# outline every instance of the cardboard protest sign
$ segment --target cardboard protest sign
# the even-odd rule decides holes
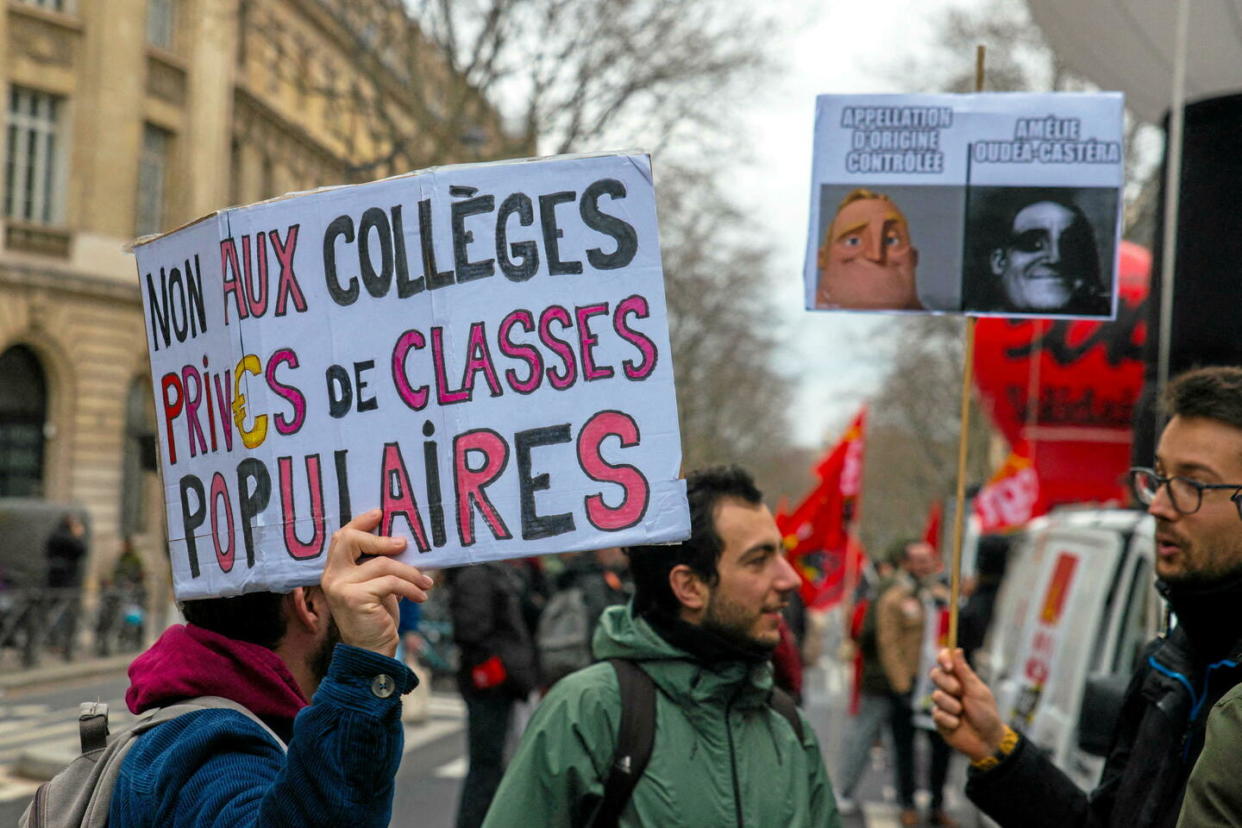
[[[819,96],[817,104],[808,248],[804,272],[807,309],[903,312],[952,312],[978,315],[1077,318],[1113,318],[1116,300],[1115,260],[1121,225],[1123,99],[1119,93],[1075,94],[1024,94]]]
[[[666,318],[650,159],[644,155],[607,155],[440,168],[357,186],[325,189],[220,212],[135,248],[147,323],[175,589],[181,600],[317,583],[331,533],[359,511],[382,508],[381,532],[411,539],[403,560],[426,567],[686,538],[689,532]]]

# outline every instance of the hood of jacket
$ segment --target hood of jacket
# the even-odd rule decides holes
[[[602,614],[593,639],[592,649],[597,659],[623,658],[638,662],[652,678],[658,688],[676,702],[690,718],[701,716],[717,719],[719,705],[731,705],[737,708],[752,708],[766,705],[773,685],[771,662],[742,659],[703,661],[670,643],[646,619],[632,615],[631,604],[610,607]]]
[[[127,706],[134,713],[204,695],[221,696],[243,705],[281,734],[291,733],[293,717],[308,703],[284,661],[269,649],[252,643],[231,639],[195,625],[174,625],[164,632],[154,644],[131,663],[128,671],[131,683],[126,695]]]
[[[801,738],[766,701],[772,685],[770,668],[763,658],[724,658],[725,647],[701,646],[684,637],[701,657],[671,643],[646,618],[635,618],[628,606],[618,605],[604,610],[593,640],[594,653],[599,659],[622,658],[634,661],[656,683],[654,751],[618,820],[624,825],[683,826],[745,825],[751,828],[787,828],[791,826],[840,826],[816,734],[803,716]],[[489,828],[584,824],[602,793],[613,762],[621,710],[628,702],[618,693],[618,679],[610,664],[598,663],[563,678],[552,687],[539,706],[494,798],[485,825]]]

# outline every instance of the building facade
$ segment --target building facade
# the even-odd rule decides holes
[[[0,10],[0,59],[5,105],[0,114],[0,189],[3,193],[0,242],[0,498],[31,498],[83,506],[89,514],[92,538],[86,578],[88,599],[128,547],[142,558],[150,595],[167,598],[168,571],[154,439],[155,427],[139,282],[129,244],[135,237],[169,230],[228,204],[248,203],[292,190],[383,177],[412,156],[384,151],[397,134],[407,149],[420,141],[419,107],[403,105],[416,97],[421,106],[435,95],[410,95],[414,83],[452,86],[452,72],[427,49],[419,53],[417,78],[410,78],[408,55],[397,61],[370,48],[368,25],[404,12],[394,0],[10,0]],[[499,118],[475,116],[481,123],[461,140],[477,157],[479,144],[499,135]],[[426,163],[452,162],[472,156],[446,157],[442,145],[427,141]]]

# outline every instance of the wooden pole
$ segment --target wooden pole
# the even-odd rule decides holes
[[[966,323],[961,390],[960,425],[958,461],[952,542],[948,643],[950,648],[956,648],[958,640],[958,625],[961,579],[962,544],[970,417],[970,391],[973,374],[973,353],[977,318],[967,314]],[[984,83],[985,46],[979,45],[976,52],[975,83],[975,92],[982,92]]]
[[[968,436],[970,421],[970,385],[972,377],[976,316],[966,316],[965,353],[963,357],[963,377],[962,381],[959,447],[952,544],[952,551],[948,643],[951,648],[957,646],[958,636],[958,612],[961,590],[962,541],[963,533],[966,471],[968,452]]]

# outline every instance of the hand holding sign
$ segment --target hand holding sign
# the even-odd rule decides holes
[[[333,535],[321,583],[344,643],[392,657],[398,641],[397,624],[397,599],[402,597],[419,602],[426,601],[426,590],[431,588],[433,581],[414,567],[389,558],[406,550],[406,539],[369,534],[379,523],[381,512],[375,509],[358,516]]]
[[[933,707],[932,716],[940,733],[948,744],[974,761],[993,755],[999,750],[1005,731],[994,696],[988,687],[967,664],[961,648],[941,649],[937,658],[938,666],[931,670],[931,679],[936,688],[932,695]]]

